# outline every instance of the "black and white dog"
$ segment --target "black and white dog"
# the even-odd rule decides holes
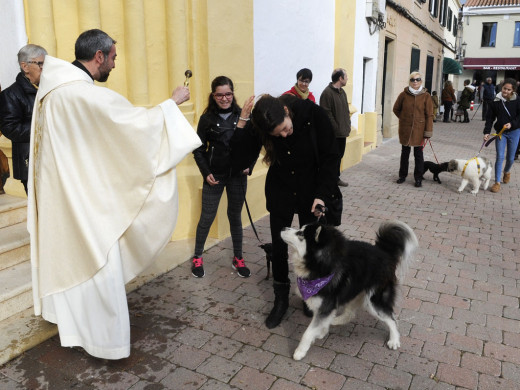
[[[440,184],[442,183],[440,179],[439,178],[439,174],[442,172],[447,172],[448,168],[448,162],[444,162],[439,164],[437,164],[431,161],[425,161],[424,164],[424,173],[428,172],[428,171],[432,172],[433,176],[433,180],[437,182]]]
[[[394,308],[399,290],[399,281],[396,270],[403,276],[418,245],[418,241],[412,229],[404,223],[396,221],[382,224],[379,229],[375,245],[365,242],[349,240],[336,228],[318,223],[306,225],[302,229],[285,228],[281,234],[283,240],[294,249],[291,259],[298,282],[298,291],[308,306],[313,312],[313,317],[293,355],[294,360],[302,360],[316,338],[322,338],[328,334],[330,325],[339,325],[349,322],[354,316],[357,308],[362,305],[374,316],[386,324],[391,332],[386,346],[394,350],[400,347],[400,337],[394,317]]]

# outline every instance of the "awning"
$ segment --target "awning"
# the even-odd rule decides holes
[[[509,58],[465,58],[464,61],[463,67],[467,69],[499,70],[520,70],[520,58],[516,57],[511,57]]]
[[[450,58],[445,57],[443,60],[443,73],[446,74],[454,74],[458,75],[462,74],[462,68],[460,64],[456,61]]]

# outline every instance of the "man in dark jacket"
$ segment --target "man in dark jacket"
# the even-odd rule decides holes
[[[338,68],[333,71],[331,78],[332,80],[322,93],[320,97],[320,105],[326,112],[332,124],[336,139],[339,156],[339,160],[337,164],[338,185],[343,186],[348,186],[348,183],[340,179],[341,167],[341,160],[344,155],[346,144],[346,139],[349,135],[351,130],[350,114],[347,96],[343,88],[346,84],[348,79],[345,69]]]
[[[0,132],[12,141],[12,151],[13,177],[21,181],[27,194],[28,169],[30,142],[31,124],[34,101],[39,83],[45,56],[47,53],[45,49],[37,45],[29,44],[20,49],[18,53],[18,61],[21,72],[17,75],[15,83],[14,83],[0,94]]]
[[[484,121],[486,120],[486,116],[489,109],[490,104],[492,103],[495,98],[495,85],[493,85],[491,77],[486,78],[486,82],[483,86],[482,107],[482,120]]]

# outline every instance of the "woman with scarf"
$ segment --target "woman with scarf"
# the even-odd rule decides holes
[[[404,182],[408,174],[410,150],[413,146],[414,152],[415,167],[414,171],[415,187],[421,187],[424,168],[424,164],[423,149],[422,145],[424,141],[432,136],[433,126],[433,106],[431,96],[422,85],[422,74],[416,71],[410,74],[409,79],[409,86],[405,88],[398,97],[394,105],[393,110],[394,114],[399,118],[399,139],[402,146],[400,162],[399,177],[396,183],[400,184]]]
[[[501,90],[496,96],[494,100],[489,106],[486,117],[486,122],[484,130],[484,141],[488,141],[491,137],[491,129],[494,122],[494,129],[497,135],[504,129],[504,131],[501,136],[497,136],[495,141],[496,151],[495,174],[495,183],[491,186],[490,191],[495,193],[500,191],[502,170],[504,174],[502,182],[506,185],[510,180],[510,171],[513,165],[516,151],[519,143],[520,135],[520,100],[515,92],[516,84],[516,80],[509,78],[502,83]],[[506,160],[505,167],[503,168],[504,159]]]
[[[299,70],[296,76],[297,80],[296,84],[288,91],[285,92],[284,95],[292,95],[298,98],[303,99],[307,99],[315,103],[315,98],[313,94],[309,90],[309,86],[312,81],[313,76],[311,70],[306,68],[302,68],[304,69]]]
[[[222,193],[226,189],[228,200],[228,208],[227,213],[229,221],[234,253],[234,257],[231,264],[240,277],[250,277],[250,270],[246,267],[242,254],[242,245],[243,235],[241,215],[247,184],[247,175],[251,174],[254,162],[248,168],[237,171],[232,169],[230,141],[236,129],[245,126],[249,118],[253,97],[246,102],[249,107],[241,110],[236,101],[234,94],[234,88],[232,80],[225,76],[219,76],[212,81],[208,104],[198,123],[197,132],[202,142],[201,146],[193,151],[194,157],[203,179],[201,216],[197,226],[195,249],[191,268],[193,276],[200,278],[205,276],[202,256],[206,239],[217,212]]]

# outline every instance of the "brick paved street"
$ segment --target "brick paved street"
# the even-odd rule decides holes
[[[198,280],[191,276],[189,261],[129,294],[132,330],[132,353],[129,359],[112,362],[91,358],[80,349],[60,348],[58,336],[50,339],[0,368],[0,389],[110,389],[297,390],[404,389],[425,390],[474,389],[487,390],[520,389],[520,163],[515,161],[511,181],[497,194],[481,190],[477,196],[456,192],[461,178],[441,172],[442,185],[433,181],[431,173],[426,173],[422,188],[413,187],[413,156],[408,180],[400,186],[396,183],[400,152],[399,142],[394,138],[364,156],[361,163],[343,172],[342,178],[351,184],[343,189],[345,208],[341,230],[349,237],[373,242],[376,229],[382,221],[399,218],[414,228],[421,246],[403,284],[403,298],[397,316],[402,337],[400,350],[392,351],[383,346],[388,335],[387,328],[362,311],[349,325],[332,327],[329,335],[315,343],[304,360],[296,362],[291,356],[309,320],[302,313],[300,300],[292,294],[289,312],[280,326],[270,331],[262,324],[273,300],[271,281],[265,281],[265,259],[251,228],[246,229],[244,241],[245,258],[253,273],[250,279],[239,278],[231,267],[231,240],[227,239],[204,254],[206,277]],[[478,112],[471,124],[435,122],[432,144],[439,162],[475,156],[481,146],[483,123]],[[268,218],[264,218],[256,223],[262,239],[269,242]],[[493,145],[481,153],[494,162],[495,152]],[[425,160],[436,161],[429,145],[425,149]]]

